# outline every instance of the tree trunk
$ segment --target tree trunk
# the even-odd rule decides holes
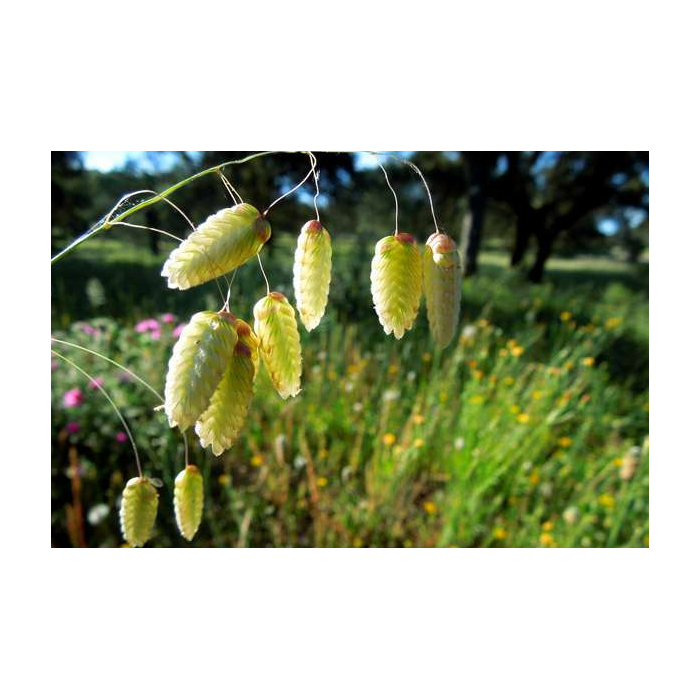
[[[470,209],[468,209],[464,215],[460,232],[459,249],[460,257],[462,261],[466,260],[466,255],[472,223],[472,213]]]
[[[522,262],[526,254],[530,238],[531,230],[529,221],[526,221],[525,216],[521,214],[517,216],[516,225],[516,235],[511,257],[511,267],[518,267]]]
[[[471,224],[467,238],[467,243],[465,261],[465,275],[470,276],[474,274],[478,271],[478,258],[482,240],[482,236],[485,207],[485,199],[482,185],[477,185],[473,189],[469,202],[471,215]]]
[[[538,247],[535,260],[528,274],[528,279],[534,283],[538,284],[542,282],[546,263],[552,252],[554,240],[556,235],[553,230],[540,229],[537,234]]]

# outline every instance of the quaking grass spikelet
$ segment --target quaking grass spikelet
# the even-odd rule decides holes
[[[214,455],[219,456],[233,445],[244,427],[253,395],[253,385],[258,363],[258,341],[248,324],[238,319],[236,325],[238,341],[222,378],[211,399],[209,406],[196,423],[195,430],[200,439],[200,443],[203,448],[211,447]]]
[[[454,336],[458,324],[461,296],[461,268],[459,252],[454,241],[447,234],[433,233],[427,241],[423,255],[423,279],[430,330],[436,345],[440,348],[446,347]]]
[[[186,540],[191,541],[196,533],[201,523],[203,508],[203,479],[198,468],[193,465],[189,465],[177,475],[175,480],[174,499],[174,505],[177,524],[182,535]]]
[[[420,305],[422,282],[421,257],[414,239],[409,233],[398,233],[381,239],[377,244],[371,267],[371,290],[375,309],[386,334],[394,334],[397,339],[402,338],[406,330],[411,330]]]
[[[302,364],[300,338],[294,310],[284,295],[277,292],[272,292],[257,302],[254,308],[255,328],[260,344],[260,353],[273,385],[283,399],[297,395],[301,388],[300,381]]]
[[[185,290],[218,277],[236,268],[258,253],[271,234],[271,226],[252,205],[244,203],[220,211],[210,216],[171,253],[162,270],[162,276],[167,278],[169,288]]]
[[[324,314],[328,299],[331,276],[332,258],[331,240],[328,231],[316,220],[311,220],[304,225],[298,238],[293,271],[293,279],[296,304],[302,323],[309,332],[318,326]]]
[[[120,511],[120,521],[122,533],[128,544],[133,547],[142,547],[150,537],[157,513],[158,501],[158,494],[156,489],[148,478],[136,477],[129,480],[122,494],[122,499]]]
[[[207,407],[213,394],[222,378],[237,342],[237,334],[235,328],[235,318],[227,312],[201,312],[194,315],[183,331],[175,345],[168,367],[165,390],[165,410],[171,427],[178,426],[183,430],[193,425]]]

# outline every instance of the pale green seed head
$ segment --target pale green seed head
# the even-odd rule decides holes
[[[183,537],[189,541],[193,539],[200,525],[203,511],[203,479],[197,467],[193,465],[189,465],[180,472],[175,480],[174,503],[177,525]]]
[[[446,347],[454,337],[458,323],[461,299],[461,284],[462,280],[460,256],[454,241],[447,234],[435,233],[428,240],[423,253],[423,282],[430,329],[436,345],[440,348]]]
[[[183,331],[174,347],[168,367],[165,390],[165,410],[171,427],[178,426],[184,430],[193,425],[207,407],[213,394],[222,378],[237,342],[237,336],[234,317],[227,313],[201,312],[194,315]]]
[[[297,395],[301,389],[301,371],[302,363],[300,338],[294,310],[284,295],[277,292],[273,292],[257,302],[254,308],[255,329],[260,345],[260,353],[273,385],[283,399]]]
[[[309,332],[318,326],[324,314],[328,299],[331,278],[332,258],[331,238],[328,232],[317,220],[306,223],[302,229],[297,242],[293,272],[293,280],[296,304],[302,323]]]
[[[158,492],[148,478],[135,477],[128,482],[122,494],[122,500],[120,510],[120,523],[123,537],[131,547],[142,547],[150,537],[157,513],[158,499]]]
[[[183,290],[196,286],[220,276],[238,267],[257,254],[271,235],[271,228],[269,222],[261,216],[257,209],[249,204],[240,204],[212,215],[184,240],[170,255],[164,266],[161,274],[168,279],[168,287]]]
[[[371,268],[371,290],[375,309],[386,334],[393,334],[399,340],[406,331],[411,329],[416,318],[420,305],[422,285],[421,257],[414,239],[410,234],[400,233],[381,239],[376,246]]]

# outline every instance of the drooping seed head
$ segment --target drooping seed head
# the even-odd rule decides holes
[[[295,254],[293,273],[293,282],[296,304],[302,323],[309,332],[318,326],[325,312],[327,304],[331,279],[332,257],[331,239],[327,230],[316,220],[311,220],[304,225],[298,238]]]
[[[222,210],[210,216],[173,251],[165,263],[161,274],[168,279],[168,287],[183,290],[196,286],[220,276],[236,268],[258,253],[271,234],[270,223],[262,217],[256,208],[249,204],[240,204],[233,207]]]
[[[417,315],[420,304],[422,285],[421,258],[413,236],[406,233],[399,233],[381,239],[376,246],[371,268],[371,290],[375,309],[386,334],[394,334],[397,339],[403,337],[405,331],[411,329]]]
[[[283,399],[297,395],[301,389],[301,344],[294,311],[284,295],[277,292],[272,292],[258,301],[254,307],[255,331],[258,338],[260,353],[273,385]]]
[[[156,489],[148,478],[136,477],[128,481],[123,491],[120,512],[120,523],[123,537],[131,547],[142,547],[150,537],[157,513],[158,501],[158,494]]]
[[[462,280],[460,256],[455,242],[446,234],[434,233],[427,241],[423,255],[423,279],[430,330],[436,345],[440,348],[446,347],[454,336],[458,324],[461,298],[461,284]]]
[[[182,536],[191,542],[201,523],[203,508],[203,479],[197,467],[189,464],[185,469],[181,471],[175,479],[174,498],[174,506],[177,524]]]
[[[165,389],[165,410],[171,427],[178,426],[183,430],[193,425],[206,408],[223,375],[237,343],[236,325],[231,314],[225,313],[201,312],[194,315],[183,331],[174,347],[169,363]]]

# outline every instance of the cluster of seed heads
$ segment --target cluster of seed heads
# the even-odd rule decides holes
[[[283,294],[269,290],[253,307],[253,327],[230,312],[227,301],[220,312],[202,311],[193,315],[173,348],[166,376],[164,410],[170,425],[184,431],[193,426],[203,449],[210,448],[216,457],[231,448],[244,429],[253,396],[260,357],[273,386],[283,400],[297,395],[301,389],[302,361],[301,345],[295,310]],[[371,294],[383,330],[399,339],[413,327],[424,292],[431,334],[437,346],[444,349],[455,335],[460,305],[460,258],[453,239],[438,230],[429,238],[421,255],[413,235],[397,232],[378,241],[371,266]],[[170,254],[161,271],[171,289],[186,290],[232,272],[258,254],[272,234],[266,216],[248,203],[240,203],[209,216]],[[318,218],[302,226],[294,255],[293,279],[296,307],[302,323],[309,333],[319,325],[327,308],[332,268],[331,237]],[[159,497],[153,480],[141,476],[129,481],[123,493],[120,517],[124,537],[131,546],[142,546],[151,535],[156,518]],[[191,541],[201,524],[203,508],[203,480],[198,468],[190,464],[176,477],[174,503],[177,524],[182,536]]]

